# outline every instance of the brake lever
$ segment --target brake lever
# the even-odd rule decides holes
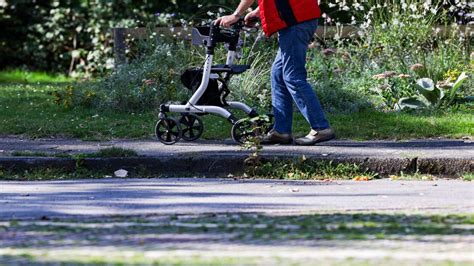
[[[259,30],[259,28],[254,26],[255,27],[246,27],[242,28],[242,31],[250,33],[257,33]]]
[[[242,29],[242,30],[248,32],[252,33],[257,32],[258,32],[258,28],[260,28],[256,25],[260,20],[258,18],[254,17],[248,21],[248,23],[247,25],[244,20],[243,23],[244,23]]]

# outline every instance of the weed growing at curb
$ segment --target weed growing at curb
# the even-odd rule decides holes
[[[262,136],[271,129],[270,118],[266,115],[262,115],[254,118],[248,119],[252,126],[248,129],[250,137],[242,144],[242,148],[251,152],[248,157],[244,162],[245,174],[249,174],[251,176],[256,176],[256,173],[259,167],[260,168],[262,164],[261,159],[261,152],[263,149],[262,140]]]
[[[12,152],[11,156],[18,157],[50,157],[53,155],[44,152],[30,151],[16,151]]]
[[[76,154],[60,153],[50,153],[34,151],[16,151],[12,152],[11,156],[18,157],[44,157],[67,158],[77,158],[81,159],[86,158],[122,158],[137,157],[139,156],[137,152],[130,149],[126,149],[118,147],[112,147],[110,148],[101,149],[97,152],[93,153],[80,153]]]
[[[403,171],[398,175],[391,175],[388,177],[392,180],[415,180],[430,181],[434,181],[438,179],[436,176],[429,174],[424,174],[417,172],[412,174],[404,173]]]
[[[10,170],[4,170],[0,169],[0,180],[11,181],[35,181],[58,180],[87,179],[98,179],[102,178],[107,177],[106,173],[96,170],[92,171],[81,167],[79,167],[74,170],[45,168],[43,169],[26,170],[21,172]]]
[[[337,179],[347,180],[364,177],[364,180],[371,180],[379,177],[377,173],[374,173],[362,168],[357,164],[343,163],[335,163],[332,161],[327,162],[323,161],[308,160],[304,155],[300,159],[294,160],[275,160],[263,163],[260,167],[256,168],[253,177],[262,178],[297,180],[314,180]]]
[[[46,157],[65,158],[72,158],[72,155],[71,155],[67,153],[50,153],[35,151],[15,151],[11,153],[11,156],[16,157]]]
[[[12,156],[21,157],[45,157],[50,158],[54,157],[74,159],[75,163],[74,169],[56,168],[46,168],[27,170],[4,169],[0,168],[0,180],[13,180],[30,181],[53,180],[82,179],[91,179],[108,178],[112,177],[111,173],[109,172],[98,170],[91,170],[84,167],[84,160],[90,158],[126,158],[139,156],[137,152],[133,150],[116,147],[102,149],[95,153],[82,153],[78,154],[52,153],[25,151],[16,151],[12,153]],[[138,167],[132,176],[147,177],[152,176],[145,167]]]
[[[137,157],[138,153],[135,151],[130,149],[126,149],[118,147],[110,147],[112,148],[108,148],[102,149],[95,153],[85,155],[89,158],[120,158]]]
[[[471,173],[466,173],[462,176],[462,180],[467,181],[474,181],[474,172],[469,172]]]

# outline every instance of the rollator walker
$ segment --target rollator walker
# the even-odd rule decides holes
[[[187,102],[180,105],[170,104],[161,104],[160,109],[159,120],[156,125],[155,132],[158,139],[166,145],[171,145],[182,139],[186,141],[194,141],[200,138],[204,129],[200,116],[211,114],[220,116],[226,119],[233,125],[231,133],[232,139],[238,143],[244,143],[250,136],[255,134],[249,119],[238,119],[229,111],[233,109],[242,110],[250,119],[259,116],[256,110],[241,102],[225,100],[230,93],[228,84],[232,76],[241,74],[250,69],[250,65],[235,65],[234,62],[241,32],[245,26],[243,18],[229,29],[218,26],[213,23],[209,26],[192,28],[192,45],[206,46],[206,57],[203,68],[195,68],[186,70],[181,77],[181,81],[186,87],[194,92],[192,96]],[[213,65],[213,58],[216,46],[221,43],[229,45],[226,63],[222,65]],[[178,113],[182,116],[178,119],[168,116],[169,113]]]

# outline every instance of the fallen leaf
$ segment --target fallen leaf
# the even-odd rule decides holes
[[[357,177],[353,178],[353,181],[368,181],[371,179],[367,176],[355,176]]]
[[[399,177],[395,175],[391,175],[389,176],[390,180],[398,180],[399,178]]]

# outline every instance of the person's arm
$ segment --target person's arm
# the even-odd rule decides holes
[[[225,16],[218,18],[215,22],[216,25],[220,25],[224,27],[229,27],[233,24],[237,22],[244,15],[246,10],[248,9],[254,4],[255,0],[241,0],[241,1],[236,10],[232,15]]]

